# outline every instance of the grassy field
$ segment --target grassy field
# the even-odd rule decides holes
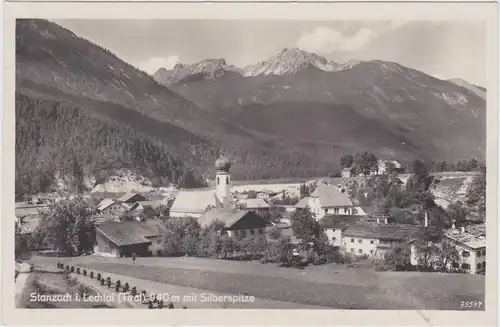
[[[91,288],[80,284],[77,279],[72,278],[64,279],[62,272],[50,271],[35,271],[29,278],[27,286],[22,299],[20,307],[32,309],[57,308],[67,309],[74,308],[113,308],[104,302],[90,302],[78,301],[76,294],[81,297],[83,292],[87,295],[96,295],[97,293]],[[60,295],[60,299],[56,301],[47,299],[47,295],[51,296]],[[32,294],[35,296],[40,295],[40,297],[35,299]],[[61,296],[67,296],[65,299]]]
[[[377,272],[367,269],[354,268],[350,269],[340,265],[311,266],[303,270],[279,268],[269,264],[252,263],[190,258],[140,258],[134,263],[129,259],[117,259],[90,256],[77,258],[59,259],[64,262],[76,264],[82,267],[170,284],[227,293],[246,293],[260,298],[345,309],[434,309],[459,310],[461,301],[472,300],[484,301],[484,276],[410,272]]]

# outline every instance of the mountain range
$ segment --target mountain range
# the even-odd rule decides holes
[[[439,80],[416,70],[392,62],[355,60],[340,64],[312,53],[293,48],[283,50],[265,61],[241,68],[230,65],[223,59],[209,59],[193,64],[178,64],[171,70],[161,68],[151,76],[130,65],[106,49],[83,38],[60,26],[45,20],[18,20],[16,30],[16,91],[19,96],[68,104],[65,108],[75,108],[113,126],[123,126],[154,142],[159,142],[177,164],[193,169],[197,174],[211,173],[213,162],[222,151],[234,160],[233,173],[237,179],[254,179],[280,177],[302,177],[323,175],[337,171],[341,154],[372,151],[379,157],[407,162],[418,158],[424,161],[439,160],[453,161],[474,157],[481,159],[485,157],[486,127],[485,89],[463,82]],[[81,119],[70,123],[76,126],[89,124],[90,120]],[[37,144],[43,148],[57,146],[53,144]],[[164,176],[172,176],[172,172],[164,172]]]

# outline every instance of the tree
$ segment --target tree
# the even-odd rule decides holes
[[[16,261],[21,260],[25,260],[30,258],[30,254],[29,249],[28,242],[25,236],[23,235],[18,231],[16,231],[15,238],[15,259]],[[17,225],[16,228],[17,230]]]
[[[314,219],[312,214],[308,208],[304,209],[306,210],[297,211],[291,214],[292,230],[294,235],[301,240],[306,243],[310,241],[319,237],[320,229],[318,222]]]
[[[448,171],[448,163],[446,161],[442,161],[440,165],[440,168],[442,172]]]
[[[465,206],[460,202],[455,202],[451,204],[450,204],[446,210],[449,217],[451,221],[455,222],[455,224],[460,225],[464,224],[466,220],[467,214],[467,210]]]
[[[427,171],[424,163],[418,159],[413,162],[413,174],[419,178],[419,179],[426,175]]]
[[[467,198],[466,202],[470,209],[478,214],[481,220],[485,221],[486,207],[486,168],[482,166],[481,170],[481,174],[475,178],[468,188],[466,196]]]
[[[340,160],[341,166],[341,168],[349,168],[353,166],[354,162],[354,157],[350,154],[343,154]]]
[[[384,262],[387,266],[391,266],[393,271],[402,270],[408,268],[411,264],[411,258],[410,251],[408,246],[404,245],[396,244],[398,245],[392,245],[390,249],[385,253],[384,258]]]
[[[42,242],[49,245],[50,247],[67,256],[79,255],[91,251],[93,247],[95,239],[95,228],[94,221],[95,209],[90,207],[80,196],[72,200],[55,202],[50,203],[48,209],[42,212],[42,218],[40,223],[35,232],[35,238],[38,242]]]
[[[438,248],[435,243],[429,241],[425,239],[419,239],[415,241],[416,254],[417,258],[419,267],[426,270],[433,270],[433,262],[435,259],[438,252]]]
[[[165,233],[164,237],[165,243],[164,251],[165,255],[191,254],[196,251],[200,229],[197,219],[192,217],[171,217],[164,222],[165,228]]]
[[[446,240],[443,240],[440,245],[435,247],[436,253],[436,262],[443,273],[449,270],[449,267],[453,267],[453,264],[458,263],[459,259],[459,253],[457,249],[454,244]]]
[[[378,169],[378,160],[374,154],[369,152],[365,152],[360,155],[357,155],[355,160],[357,173],[361,173],[365,175],[366,176],[370,175],[371,172],[376,172]]]

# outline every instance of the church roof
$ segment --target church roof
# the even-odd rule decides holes
[[[219,201],[216,198],[215,190],[211,188],[208,189],[183,190],[179,192],[174,201],[170,210],[170,212],[180,212],[201,214],[201,213],[205,212],[208,206],[217,206]]]

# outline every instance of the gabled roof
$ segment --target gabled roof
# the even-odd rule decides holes
[[[319,198],[320,203],[321,207],[348,207],[353,206],[347,191],[341,192],[337,186],[333,184],[328,184],[320,183],[315,190],[311,196]]]
[[[349,172],[353,170],[352,169],[351,167],[345,167],[340,171],[345,171]]]
[[[484,223],[480,224],[466,226],[464,233],[459,229],[453,229],[447,230],[444,234],[446,237],[456,242],[464,245],[473,249],[481,248],[486,246],[486,227]]]
[[[255,198],[257,199],[243,199],[239,200],[240,203],[246,207],[244,208],[250,209],[269,208],[269,204],[265,201],[263,199],[259,199]]]
[[[345,229],[352,225],[359,223],[365,217],[357,215],[333,215],[329,214],[331,215],[326,215],[321,218],[318,222],[321,228],[338,228]]]
[[[309,205],[309,197],[305,197],[301,199],[295,204],[296,209],[297,208],[304,209]]]
[[[216,198],[215,191],[210,188],[208,189],[184,190],[178,193],[171,207],[170,212],[177,212],[194,213],[201,214],[205,211],[208,206],[217,206],[218,202]]]
[[[215,221],[219,221],[223,223],[225,228],[230,229],[236,224],[244,217],[248,216],[255,220],[256,224],[259,223],[264,222],[264,224],[270,224],[261,217],[253,212],[249,210],[241,210],[235,211],[224,208],[214,208],[204,213],[201,217],[198,218],[201,227],[206,227]]]
[[[106,198],[102,200],[97,207],[98,210],[100,211],[104,210],[112,205],[116,202],[115,200],[108,198]]]
[[[155,209],[163,205],[166,205],[166,201],[162,200],[151,200],[147,201],[138,201],[135,203],[139,205],[139,209],[143,209],[144,207],[149,206]]]
[[[136,193],[127,193],[118,199],[117,201],[122,202],[127,202],[131,201],[131,200],[136,202],[139,201],[143,201],[147,200],[145,197],[140,194]]]
[[[348,227],[343,233],[344,236],[352,237],[367,238],[387,240],[394,240],[409,241],[413,239],[418,238],[424,235],[437,236],[437,228],[433,226],[426,227],[419,225],[391,224],[358,223],[360,224],[354,224]]]
[[[105,222],[96,226],[96,229],[112,242],[119,246],[130,245],[135,244],[150,243],[149,237],[158,236],[162,235],[165,231],[163,224],[160,219],[151,219],[144,221]]]

